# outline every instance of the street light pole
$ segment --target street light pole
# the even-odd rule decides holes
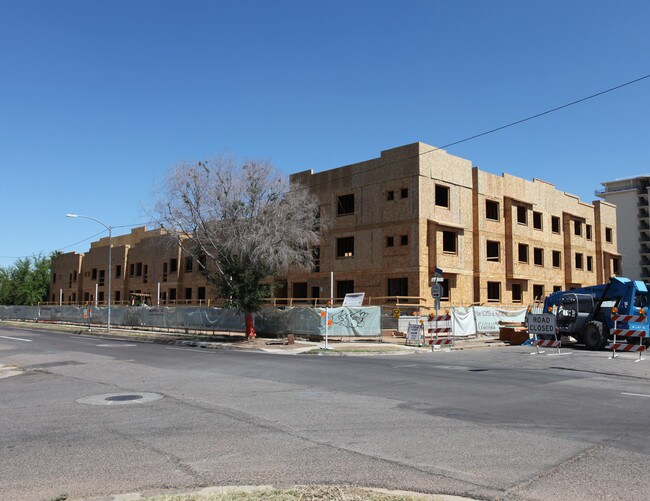
[[[107,303],[108,307],[107,314],[107,331],[111,332],[110,331],[111,323],[111,298],[112,290],[111,292],[112,262],[112,227],[92,217],[75,214],[66,214],[66,217],[75,218],[82,218],[91,220],[96,222],[102,225],[108,230],[109,234],[108,267],[108,298]]]

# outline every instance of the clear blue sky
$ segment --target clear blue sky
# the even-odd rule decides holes
[[[382,150],[421,140],[437,147],[552,108],[650,73],[650,4],[647,0],[333,1],[58,1],[0,0],[0,158],[2,190],[0,201],[0,267],[12,264],[17,257],[58,250],[85,252],[90,242],[72,245],[103,230],[91,221],[67,219],[65,213],[77,212],[116,226],[145,222],[153,198],[152,185],[172,165],[182,160],[198,160],[226,150],[241,157],[266,157],[287,174],[310,168],[319,171],[376,157]],[[650,83],[650,79],[539,119],[447,149],[490,172],[542,178],[590,203],[603,181],[650,173]]]

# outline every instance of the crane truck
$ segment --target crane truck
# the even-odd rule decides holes
[[[578,288],[566,291],[556,291],[547,296],[544,303],[544,311],[555,313],[558,334],[570,335],[590,349],[603,349],[610,338],[610,331],[614,329],[614,322],[611,318],[613,312],[622,315],[645,316],[648,312],[648,288],[644,282],[621,277],[612,277],[608,283]],[[617,327],[626,329],[645,330],[648,337],[648,321],[643,322],[618,322]]]

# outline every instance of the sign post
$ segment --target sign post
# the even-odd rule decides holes
[[[438,316],[438,311],[440,307],[440,298],[442,294],[443,290],[442,284],[443,280],[442,276],[443,270],[436,267],[434,271],[434,277],[431,278],[431,294],[434,301],[435,315]]]

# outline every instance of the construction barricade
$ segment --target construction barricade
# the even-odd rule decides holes
[[[647,317],[644,315],[619,315],[615,313],[610,317],[614,321],[613,340],[606,348],[613,351],[612,356],[608,357],[611,359],[619,358],[615,351],[632,352],[639,352],[639,357],[635,362],[643,360],[643,352],[647,349],[643,341],[648,337],[647,326]],[[628,329],[618,328],[618,322],[637,323],[645,324],[642,329]],[[640,344],[634,344],[634,339],[638,339]]]
[[[553,354],[547,354],[550,355],[554,355],[571,354],[566,352],[564,353],[561,352],[561,340],[555,339],[556,340],[538,339],[533,339],[530,344],[536,347],[536,351],[531,353],[533,355],[539,354],[543,354],[545,352],[539,349],[540,347],[555,348],[557,349],[557,353]]]
[[[534,355],[545,353],[539,347],[556,348],[558,353],[550,353],[547,355],[566,355],[571,353],[569,352],[561,353],[561,340],[558,336],[558,332],[555,315],[548,313],[534,313],[530,312],[527,316],[526,320],[528,333],[534,335],[529,344],[535,346],[536,350],[530,354]],[[547,337],[553,335],[553,340]]]
[[[430,337],[429,341],[432,351],[439,350],[444,346],[449,350],[451,350],[454,344],[452,321],[452,316],[448,312],[443,315],[430,315],[428,319],[430,326],[428,330]],[[439,335],[445,335],[445,339],[439,339]]]

